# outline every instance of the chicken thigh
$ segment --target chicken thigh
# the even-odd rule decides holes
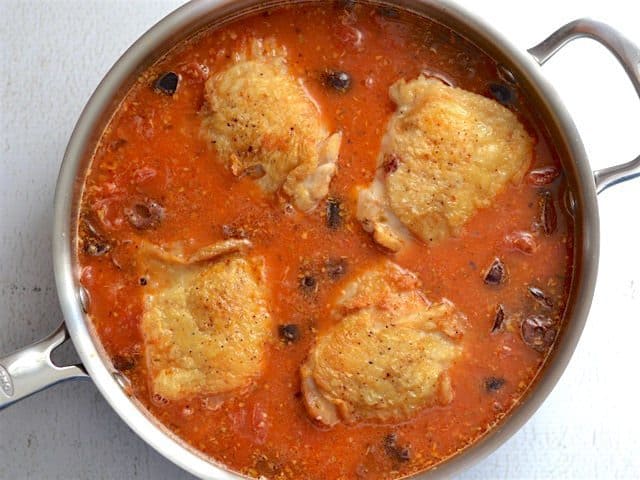
[[[167,400],[179,400],[195,395],[223,396],[233,392],[241,392],[249,388],[261,374],[264,366],[267,345],[271,334],[271,319],[267,309],[263,259],[256,257],[250,257],[243,253],[247,246],[247,240],[230,240],[204,248],[189,256],[164,250],[154,246],[142,245],[141,260],[145,267],[144,275],[148,278],[141,325],[144,341],[146,358],[152,392]]]
[[[494,199],[510,183],[519,183],[533,159],[533,141],[515,115],[509,110],[493,100],[465,90],[448,86],[438,80],[421,77],[411,81],[399,80],[390,87],[390,96],[398,108],[390,119],[381,147],[376,178],[370,187],[360,192],[358,202],[358,217],[366,230],[372,233],[375,241],[392,251],[400,250],[409,237],[409,232],[425,242],[436,242],[459,234],[470,218],[480,209],[489,207]]]
[[[235,175],[253,177],[265,192],[273,192],[281,188],[288,195],[299,210],[306,211],[313,209],[327,194],[330,182],[338,168],[336,164],[341,142],[341,133],[330,135],[316,104],[299,80],[292,75],[287,68],[286,51],[270,41],[254,40],[249,51],[239,54],[231,65],[208,80],[205,89],[206,106],[203,127],[204,134],[215,150],[217,159]]]
[[[460,342],[465,317],[447,299],[433,305],[423,296],[417,278],[394,263],[384,261],[355,277],[344,288],[334,308],[334,313],[341,321],[319,336],[301,368],[302,388],[308,413],[318,422],[331,426],[341,422],[400,420],[405,419],[418,410],[434,404],[447,404],[452,400],[453,394],[448,369],[462,353]]]

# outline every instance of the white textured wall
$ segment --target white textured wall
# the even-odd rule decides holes
[[[0,0],[0,351],[3,355],[48,333],[61,319],[53,284],[50,237],[53,192],[60,160],[73,125],[89,95],[112,63],[144,31],[181,2],[177,0],[100,1],[74,0],[38,1]],[[580,345],[563,379],[533,419],[496,453],[461,477],[465,479],[507,478],[576,479],[640,478],[640,412],[638,378],[640,323],[640,235],[637,207],[640,203],[640,180],[614,188],[601,196],[602,242],[601,268],[594,306]],[[183,479],[190,478],[148,448],[118,418],[88,381],[60,385],[0,412],[0,479]],[[594,167],[604,167],[640,154],[640,103],[621,70],[602,48],[586,40],[572,45],[545,67],[545,72],[557,87],[578,124]],[[606,20],[640,44],[638,3],[625,0],[591,1],[540,0],[524,2],[460,0],[470,8],[485,17],[523,49],[532,45],[560,24],[584,15]]]

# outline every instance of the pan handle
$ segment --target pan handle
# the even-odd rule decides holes
[[[19,400],[55,384],[66,380],[78,378],[89,378],[82,365],[76,365],[61,367],[56,366],[51,359],[51,352],[70,337],[63,323],[54,332],[47,337],[6,357],[0,358],[0,410]]]
[[[542,42],[527,50],[541,66],[569,42],[575,39],[584,37],[593,39],[607,48],[616,58],[623,67],[631,81],[638,95],[640,96],[640,49],[633,43],[612,27],[604,23],[590,19],[578,19],[561,27]],[[640,176],[640,155],[629,162],[594,171],[594,177],[597,194],[613,185]]]

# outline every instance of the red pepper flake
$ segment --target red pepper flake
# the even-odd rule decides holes
[[[515,250],[524,254],[531,255],[536,251],[538,246],[536,241],[532,234],[527,232],[519,231],[508,234],[505,238],[505,242],[509,248]]]
[[[386,175],[393,173],[398,169],[400,160],[398,156],[392,153],[393,154],[386,154],[383,161],[382,167]]]
[[[530,185],[537,186],[545,186],[550,184],[560,175],[560,171],[554,166],[549,166],[536,169],[532,170],[527,176],[527,181]]]

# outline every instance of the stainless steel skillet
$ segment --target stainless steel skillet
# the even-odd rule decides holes
[[[56,192],[54,226],[54,263],[57,286],[66,326],[62,326],[50,337],[13,355],[0,359],[0,406],[8,404],[47,386],[66,379],[90,376],[115,410],[142,438],[172,461],[202,478],[237,478],[185,447],[148,417],[126,394],[122,379],[103,355],[82,310],[82,296],[77,279],[74,254],[76,214],[81,184],[97,137],[125,92],[141,71],[173,45],[205,25],[234,17],[243,11],[286,2],[228,1],[200,1],[192,2],[170,15],[147,33],[120,59],[100,85],[87,105],[70,140],[61,171]],[[505,39],[470,14],[447,2],[403,0],[390,3],[416,11],[447,25],[471,40],[505,66],[536,104],[563,159],[572,192],[576,224],[576,279],[573,286],[564,331],[541,379],[516,411],[489,435],[473,446],[424,476],[438,474],[449,475],[478,461],[501,444],[531,416],[553,387],[564,369],[574,349],[585,322],[592,296],[597,267],[599,231],[596,193],[615,183],[638,175],[640,158],[630,163],[593,173],[590,168],[580,139],[571,120],[556,94],[541,75],[538,63],[542,63],[566,42],[580,36],[589,36],[604,43],[623,64],[640,94],[639,50],[608,27],[596,22],[582,20],[565,26],[544,42],[530,50],[531,57],[511,46]],[[49,356],[51,350],[70,336],[84,365],[59,368],[52,365]]]

